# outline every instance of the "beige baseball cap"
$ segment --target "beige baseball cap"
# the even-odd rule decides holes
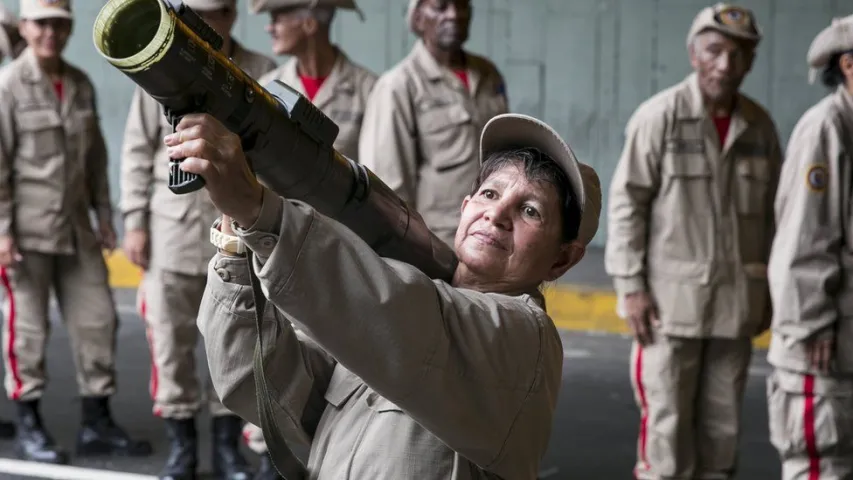
[[[523,114],[502,114],[494,117],[488,121],[483,130],[480,141],[480,161],[485,160],[490,153],[511,148],[531,147],[539,149],[557,162],[566,174],[578,199],[581,210],[581,220],[577,239],[587,246],[597,232],[601,207],[601,189],[599,177],[593,168],[578,161],[572,150],[554,129],[540,120]]]
[[[234,8],[236,6],[237,0],[183,0],[184,3],[193,10],[200,11],[213,11],[228,7]]]
[[[23,20],[36,20],[50,18],[58,18],[73,19],[71,0],[20,0],[19,18]]]
[[[853,15],[843,17],[838,17],[833,19],[830,25],[823,29],[814,39],[811,44],[807,54],[807,63],[810,68],[809,75],[809,83],[814,83],[821,70],[826,67],[829,61],[834,54],[844,52],[849,50],[853,50]]]
[[[747,8],[732,4],[724,3],[718,3],[700,11],[695,18],[687,35],[687,45],[691,43],[696,35],[706,30],[714,30],[729,36],[754,42],[757,46],[762,38],[761,30],[755,19],[753,12]]]
[[[332,7],[336,8],[356,11],[360,16],[363,21],[365,15],[353,0],[249,0],[249,11],[254,14],[258,13],[269,12],[277,9],[297,7],[307,7],[311,8],[318,7]]]

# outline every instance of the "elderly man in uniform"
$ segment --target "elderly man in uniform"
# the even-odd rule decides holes
[[[68,463],[68,456],[45,428],[40,415],[40,400],[46,387],[45,350],[50,330],[49,299],[53,289],[71,340],[78,388],[82,401],[82,426],[77,439],[77,454],[86,455],[114,453],[148,455],[152,451],[149,443],[132,440],[111,418],[108,400],[115,392],[115,350],[117,319],[102,250],[116,247],[107,171],[107,152],[101,131],[95,92],[89,76],[63,59],[62,53],[71,34],[73,23],[71,1],[21,0],[19,30],[27,45],[19,57],[0,71],[0,277],[4,290],[3,356],[5,365],[5,386],[8,397],[16,403],[18,414],[16,452],[22,459],[50,463]],[[97,232],[93,231],[89,216],[93,210],[97,219]]]
[[[774,124],[765,109],[738,91],[751,66],[762,34],[750,9],[720,3],[699,11],[686,37],[690,61],[694,71],[684,81],[655,95],[640,106],[627,124],[625,145],[610,187],[609,227],[605,258],[607,272],[613,277],[620,311],[635,335],[631,360],[631,381],[641,416],[635,473],[638,479],[728,479],[735,473],[740,425],[740,409],[752,349],[751,339],[769,327],[770,307],[766,267],[774,231],[772,206],[782,155]]]
[[[131,261],[146,271],[139,297],[140,312],[146,323],[152,362],[150,387],[155,415],[165,419],[171,446],[161,479],[193,479],[197,466],[197,437],[195,419],[203,401],[195,358],[198,335],[196,319],[206,281],[207,264],[215,252],[208,242],[208,224],[219,215],[205,190],[182,195],[173,194],[167,186],[169,160],[163,149],[162,138],[173,131],[160,105],[138,88],[132,100],[124,137],[121,183],[121,203],[125,227],[124,250]],[[239,450],[243,421],[223,406],[210,385],[209,374],[204,371],[206,402],[212,418],[213,468],[219,478],[236,480],[251,478],[252,470]],[[238,8],[236,0],[184,0],[192,8],[223,37],[222,51],[247,73],[256,79],[277,67],[272,59],[243,47],[231,35]]]
[[[408,7],[407,20],[409,27],[419,38],[410,54],[398,64],[380,77],[369,100],[364,120],[359,149],[359,160],[377,175],[405,201],[422,215],[428,227],[441,239],[452,246],[460,215],[459,206],[476,178],[479,162],[477,144],[482,127],[494,116],[509,111],[503,78],[493,63],[462,48],[467,39],[471,17],[471,0],[411,0]]]
[[[279,80],[297,90],[304,95],[340,128],[333,147],[347,157],[358,162],[358,148],[362,122],[368,98],[377,78],[376,74],[350,60],[340,48],[332,43],[330,35],[331,24],[338,9],[355,10],[361,13],[353,0],[253,0],[249,8],[252,13],[269,13],[270,23],[267,29],[271,36],[273,53],[277,55],[287,55],[292,58],[285,64],[261,77],[258,83],[265,85],[274,80]],[[244,428],[244,437],[251,449],[262,456],[261,466],[255,478],[259,480],[280,478],[271,465],[262,433],[258,427],[248,423]]]
[[[824,85],[832,91],[803,115],[795,127],[789,140],[775,205],[778,234],[774,240],[768,269],[773,306],[772,338],[768,358],[774,369],[768,380],[769,428],[771,441],[782,459],[782,478],[786,480],[853,480],[853,285],[848,281],[853,275],[853,214],[852,165],[850,160],[853,149],[853,15],[836,20],[815,37],[806,60],[812,69],[811,82],[820,72]]]

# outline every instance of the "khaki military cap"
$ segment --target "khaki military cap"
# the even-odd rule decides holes
[[[809,77],[809,83],[814,83],[820,71],[828,65],[829,61],[833,55],[851,50],[853,50],[853,15],[845,17],[834,18],[829,26],[825,28],[815,37],[810,46],[807,56],[807,62],[810,68]]]
[[[593,168],[578,161],[572,150],[562,139],[558,133],[545,123],[530,116],[519,114],[502,114],[494,117],[484,126],[480,141],[480,161],[485,160],[493,152],[514,148],[536,148],[549,156],[556,161],[566,174],[577,197],[581,210],[581,220],[577,240],[588,246],[598,229],[601,206],[601,189],[599,177]]]
[[[755,19],[753,12],[747,8],[731,4],[719,3],[700,11],[695,18],[688,33],[687,44],[689,45],[698,34],[707,30],[713,30],[729,36],[754,42],[756,45],[761,41],[762,35],[760,28]]]
[[[364,16],[363,13],[356,4],[354,0],[250,0],[249,5],[249,9],[251,13],[256,13],[269,12],[274,10],[283,8],[304,7],[314,8],[315,7],[331,7],[357,11],[363,20]]]
[[[20,0],[20,11],[19,15],[22,20],[34,20],[50,18],[59,18],[72,19],[72,11],[71,0]]]
[[[198,11],[215,11],[223,8],[230,7],[232,8],[236,6],[236,0],[183,0],[184,3],[193,10]]]

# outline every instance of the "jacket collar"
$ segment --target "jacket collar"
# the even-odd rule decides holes
[[[352,93],[355,89],[353,81],[354,71],[353,65],[347,55],[339,48],[335,45],[336,55],[336,59],[330,72],[326,79],[321,86],[312,102],[316,106],[322,110],[334,99],[336,93]],[[281,76],[287,83],[294,87],[304,95],[305,93],[298,71],[298,62],[296,58],[291,58],[285,65]]]
[[[418,39],[413,48],[411,55],[412,60],[417,68],[429,81],[434,82],[443,81],[459,89],[465,88],[460,79],[449,69],[439,64],[426,47],[422,40]],[[483,69],[475,56],[469,54],[463,50],[466,62],[466,70],[470,87],[470,91],[473,95],[481,83],[483,76]]]
[[[731,121],[725,144],[722,149],[722,153],[728,151],[741,134],[745,132],[751,124],[757,123],[757,116],[751,105],[743,95],[738,92],[735,97],[735,105],[731,115]],[[715,132],[712,120],[705,107],[703,97],[699,85],[698,76],[694,71],[685,80],[689,93],[689,101],[685,107],[683,113],[692,118],[698,118],[703,120],[703,127],[708,135]]]
[[[41,96],[57,110],[62,116],[66,116],[74,102],[78,89],[78,80],[72,71],[71,67],[62,59],[62,70],[61,79],[63,86],[63,99],[61,103],[55,93],[54,87],[39,65],[36,57],[32,49],[28,47],[21,54],[21,61],[23,66],[21,72],[21,76],[22,80],[35,86],[41,90]]]

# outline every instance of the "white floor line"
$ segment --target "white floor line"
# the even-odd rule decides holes
[[[575,358],[587,358],[591,356],[591,354],[589,351],[580,349],[574,349],[568,348],[570,349],[564,349],[564,359]]]
[[[156,476],[125,473],[116,471],[92,469],[71,466],[46,464],[26,461],[7,459],[0,459],[0,472],[24,476],[61,480],[156,480]]]

